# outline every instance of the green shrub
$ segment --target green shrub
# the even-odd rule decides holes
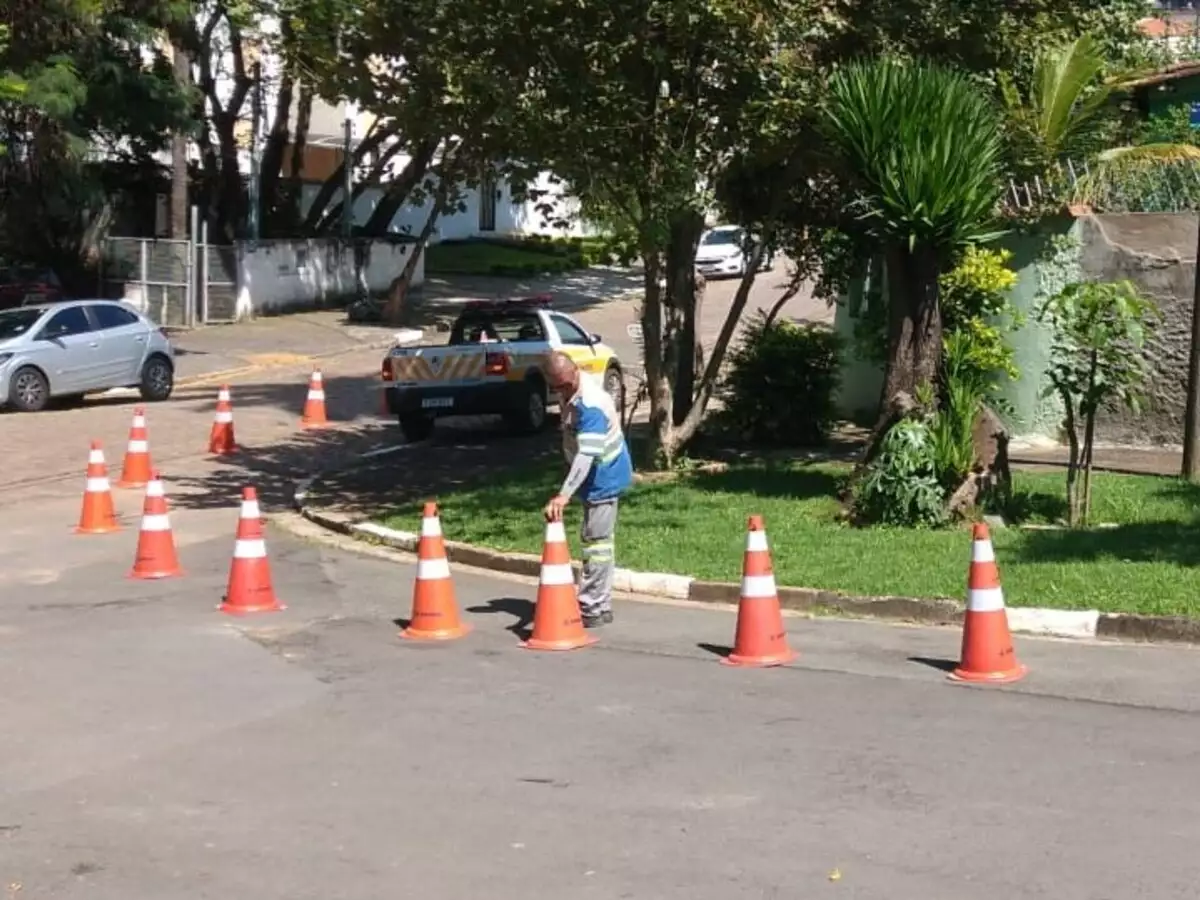
[[[731,355],[729,371],[721,386],[724,408],[722,417],[726,426],[736,434],[756,442],[803,446],[821,443],[827,436],[835,419],[834,396],[839,380],[839,341],[837,335],[825,328],[782,322],[767,323],[765,315],[761,313],[748,326],[742,339]]]
[[[856,518],[862,524],[879,524],[895,526],[938,526],[946,521],[946,492],[938,475],[935,440],[930,425],[919,419],[903,419],[892,427],[882,440],[879,453],[853,488],[853,501]]]

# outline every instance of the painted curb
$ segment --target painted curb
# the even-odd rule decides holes
[[[1200,644],[1200,619],[1103,613],[1097,610],[1066,610],[1047,608],[1007,607],[1008,622],[1012,633],[1076,640],[1104,639],[1129,642]],[[962,625],[965,607],[956,601],[892,596],[870,597],[852,596],[833,591],[781,586],[776,590],[783,609],[810,615],[850,619],[869,619],[933,626]],[[614,575],[614,590],[654,597],[718,605],[737,605],[740,600],[741,584],[710,582],[670,573],[650,573],[618,568]],[[420,539],[418,533],[395,530],[370,521],[356,521],[339,513],[317,509],[306,503],[308,492],[323,472],[296,483],[294,506],[301,516],[326,530],[414,554]],[[469,566],[535,578],[540,575],[541,559],[535,555],[494,550],[447,539],[445,545],[449,561]],[[571,565],[578,572],[578,562]]]

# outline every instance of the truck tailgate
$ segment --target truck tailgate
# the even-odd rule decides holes
[[[461,385],[485,380],[485,362],[487,351],[494,349],[500,351],[502,344],[482,345],[470,344],[457,346],[441,346],[396,348],[390,354],[394,382],[399,386],[442,386]]]

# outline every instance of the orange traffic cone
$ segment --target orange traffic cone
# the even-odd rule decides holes
[[[106,534],[121,530],[115,515],[114,503],[101,442],[92,440],[90,449],[86,477],[86,484],[79,523],[75,529],[76,534]]]
[[[769,549],[762,517],[754,514],[749,520],[740,600],[737,619],[735,645],[729,656],[721,660],[722,664],[735,666],[762,667],[782,665],[795,659],[796,653],[789,648],[780,608]]]
[[[580,648],[596,643],[597,639],[587,634],[583,627],[568,545],[563,522],[547,522],[532,634],[529,639],[520,645],[526,649],[556,651],[566,651]]]
[[[1018,681],[1028,673],[1027,667],[1018,662],[1013,649],[1005,605],[993,548],[987,525],[981,523],[974,525],[972,549],[960,665],[948,677],[956,681],[1002,684]]]
[[[244,487],[233,556],[225,599],[218,609],[233,616],[282,610],[287,608],[275,598],[269,562],[267,557],[260,510],[255,487]]]
[[[121,477],[116,486],[120,488],[145,487],[152,478],[152,466],[149,451],[144,407],[135,407]]]
[[[128,577],[139,579],[158,579],[179,576],[184,574],[179,564],[169,520],[164,488],[158,472],[152,472],[146,487],[142,521],[134,565]]]
[[[461,622],[457,606],[436,503],[430,502],[424,506],[411,616],[408,626],[400,633],[404,637],[416,640],[439,641],[459,638],[470,632],[470,625]]]
[[[214,421],[210,432],[209,447],[209,453],[220,455],[226,455],[237,451],[236,447],[230,389],[228,385],[222,385],[219,390]]]
[[[311,376],[305,405],[301,421],[302,428],[318,428],[327,426],[329,423],[326,416],[325,399],[322,374],[319,370],[314,368]]]

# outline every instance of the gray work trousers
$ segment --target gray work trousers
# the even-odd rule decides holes
[[[615,563],[614,542],[619,500],[615,499],[583,504],[583,518],[581,531],[582,569],[578,593],[580,609],[583,616],[593,616],[611,610]]]

